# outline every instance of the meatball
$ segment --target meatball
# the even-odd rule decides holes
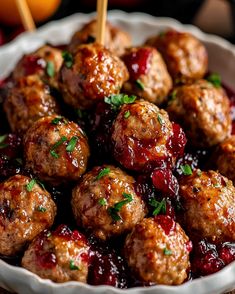
[[[118,94],[124,82],[128,79],[129,75],[127,70],[124,64],[117,56],[113,55],[110,51],[99,44],[94,43],[92,44],[85,44],[77,47],[77,51],[72,55],[67,52],[68,62],[65,61],[61,69],[61,81],[60,85],[64,100],[67,103],[74,107],[82,108],[83,109],[92,107],[94,103],[104,99],[104,97],[113,94]]]
[[[210,83],[204,80],[197,80],[195,83],[178,87],[174,90],[171,97],[172,97],[168,104],[167,111],[171,119],[178,122],[182,126],[185,131],[190,144],[196,147],[202,147],[206,148],[218,144],[231,134],[231,122],[229,100],[222,88],[216,88]]]
[[[53,224],[54,219],[56,212],[56,206],[49,194],[45,189],[39,186],[35,180],[22,175],[16,175],[3,182],[0,185],[0,255],[14,256],[24,249],[25,245],[33,239],[38,234]]]
[[[159,34],[157,37],[153,37],[147,40],[146,44],[155,47],[159,50],[163,57],[166,63],[169,72],[173,79],[175,83],[182,82],[186,82],[202,78],[208,70],[208,59],[207,52],[205,47],[199,40],[189,33],[171,30],[164,33]]]
[[[168,216],[161,215],[154,218],[145,219],[136,225],[132,232],[127,237],[125,242],[124,253],[128,264],[132,270],[138,277],[138,278],[144,282],[171,285],[178,285],[183,283],[187,277],[187,273],[190,267],[189,256],[192,247],[191,243],[180,225]]]
[[[115,159],[119,162],[126,168],[142,172],[151,170],[155,167],[160,167],[171,166],[174,164],[176,156],[171,148],[171,142],[174,135],[174,131],[173,126],[169,119],[167,112],[158,108],[158,107],[148,101],[138,100],[131,104],[124,104],[121,109],[113,125],[111,137]]]
[[[212,156],[212,160],[211,160],[213,165],[221,174],[225,176],[229,179],[233,181],[233,184],[235,184],[235,135],[234,135],[229,138],[228,138],[218,145],[213,155]]]
[[[114,26],[108,22],[106,23],[105,40],[105,47],[107,47],[110,51],[119,56],[123,54],[125,49],[126,48],[131,46],[131,38],[129,34]],[[77,46],[82,44],[91,43],[95,41],[95,39],[97,32],[97,22],[96,20],[92,20],[81,28],[81,30],[77,31],[72,37],[71,41],[69,45],[68,50],[72,52],[76,51]]]
[[[86,283],[88,274],[89,252],[89,246],[85,237],[77,231],[71,231],[66,225],[61,225],[56,230],[51,232],[46,230],[37,236],[26,251],[22,260],[22,266],[32,272],[40,276],[41,278],[50,279],[55,282],[59,282],[60,283],[70,281],[78,281]]]
[[[45,116],[54,114],[59,112],[59,108],[57,103],[55,99],[51,96],[49,87],[43,83],[39,76],[35,75],[31,75],[29,76],[23,77],[18,80],[16,86],[11,89],[8,94],[4,103],[4,109],[6,113],[8,121],[13,132],[24,133],[34,122],[40,118]]]
[[[47,45],[40,48],[34,52],[24,55],[21,59],[17,64],[13,72],[13,78],[16,79],[33,74],[37,74],[42,77],[46,81],[47,81],[49,85],[55,88],[58,88],[58,74],[61,66],[63,62],[63,59],[61,50]]]
[[[202,172],[199,170],[195,170],[191,176],[186,176],[181,180],[179,193],[182,199],[182,203],[184,210],[182,218],[187,232],[193,236],[198,236],[201,238],[207,238],[211,241],[222,242],[230,241],[235,241],[235,189],[231,181],[213,170]]]
[[[49,182],[55,185],[59,184],[63,182],[78,180],[81,175],[85,172],[89,155],[89,148],[87,138],[80,127],[73,122],[69,122],[66,118],[55,116],[48,116],[40,119],[29,128],[24,137],[24,148],[26,164],[26,167],[30,169],[41,179]]]
[[[80,183],[73,189],[72,196],[72,207],[75,218],[78,224],[91,231],[99,238],[104,240],[110,237],[125,233],[131,230],[137,222],[144,218],[146,211],[143,200],[136,194],[134,186],[135,180],[120,169],[112,166],[104,166],[100,167],[96,167],[84,175]]]
[[[149,47],[134,47],[127,50],[124,56],[122,57],[128,69],[130,75],[130,79],[124,83],[123,88],[126,93],[135,94],[153,103],[158,105],[165,101],[168,94],[172,86],[172,81],[165,64],[161,56],[155,48]]]

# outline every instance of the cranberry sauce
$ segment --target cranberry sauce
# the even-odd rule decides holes
[[[194,244],[192,256],[192,271],[194,277],[198,277],[208,275],[214,273],[218,271],[228,264],[235,260],[235,243],[230,243],[228,242],[220,244],[214,244],[209,242],[205,239],[193,243]]]
[[[149,60],[151,56],[151,52],[152,50],[153,49],[145,47],[147,48],[142,47],[144,48],[138,48],[137,51],[124,55],[123,59],[127,67],[130,74],[130,79],[135,81],[136,80],[141,76],[139,75],[143,75],[147,73],[149,64]]]
[[[126,288],[131,285],[129,284],[130,280],[128,267],[117,248],[123,248],[123,242],[118,241],[115,246],[117,249],[113,249],[112,244],[108,244],[97,240],[92,234],[89,238],[89,242],[91,246],[91,261],[89,270],[88,283],[94,285],[108,285],[121,288]]]

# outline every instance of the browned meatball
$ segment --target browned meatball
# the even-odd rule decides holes
[[[43,79],[47,81],[49,85],[53,87],[58,88],[58,74],[63,61],[62,54],[61,50],[47,45],[40,48],[34,52],[24,55],[21,59],[17,64],[13,72],[13,78],[16,79],[29,75],[36,74],[40,75]]]
[[[136,193],[134,187],[135,180],[120,169],[112,166],[104,166],[102,167],[96,167],[84,175],[81,182],[73,189],[72,196],[72,206],[75,218],[78,224],[80,224],[85,228],[92,231],[97,237],[104,240],[110,237],[128,232],[133,228],[135,224],[145,216],[146,211],[144,203],[140,197]]]
[[[53,223],[56,212],[56,206],[49,194],[45,189],[39,186],[35,180],[21,175],[15,175],[4,182],[0,184],[0,254],[10,256],[15,255],[21,251],[27,243],[31,241],[34,237],[45,229],[51,226]]]
[[[189,255],[192,247],[191,243],[180,225],[168,216],[163,215],[152,218],[145,219],[138,223],[133,230],[127,237],[125,244],[124,251],[127,262],[131,269],[138,277],[141,281],[169,285],[178,285],[183,283],[186,279],[188,270],[190,266]]]
[[[183,222],[188,233],[193,236],[193,235],[200,236],[200,238],[207,238],[212,241],[218,241],[225,242],[230,240],[235,242],[235,189],[231,181],[214,171],[201,172],[200,170],[195,170],[191,176],[186,176],[181,180],[180,187],[180,197],[181,195],[184,210],[183,215]]]
[[[126,93],[135,94],[157,105],[159,105],[165,101],[168,94],[172,86],[172,81],[165,64],[161,56],[155,48],[149,47],[134,47],[127,50],[123,57],[122,57],[128,69],[130,75],[130,79],[124,83],[123,88]]]
[[[60,86],[65,102],[75,107],[82,108],[89,108],[97,102],[104,99],[104,97],[113,94],[118,94],[123,84],[129,78],[128,72],[123,62],[116,56],[112,54],[109,50],[98,44],[94,43],[92,44],[85,44],[77,47],[76,53],[72,56],[68,55],[70,62],[65,62],[61,69],[61,82]]]
[[[89,155],[89,148],[86,136],[78,125],[73,122],[71,122],[64,118],[55,115],[53,116],[48,116],[41,119],[34,123],[31,128],[29,128],[24,138],[24,149],[27,168],[31,169],[40,179],[50,182],[56,185],[62,182],[73,181],[78,179],[85,172]]]
[[[114,26],[108,22],[106,23],[105,40],[105,47],[107,47],[110,51],[119,56],[124,53],[125,48],[130,47],[131,45],[131,38],[129,34]],[[75,32],[68,47],[68,50],[72,52],[76,51],[77,46],[83,44],[90,43],[94,42],[97,34],[97,20],[93,20],[83,26],[79,31]]]
[[[192,84],[180,86],[175,89],[172,94],[172,98],[168,105],[167,110],[171,119],[178,122],[182,126],[185,131],[190,144],[199,147],[209,147],[219,143],[231,134],[231,122],[229,100],[222,88],[216,88],[210,83],[204,80],[199,80]]]
[[[38,275],[42,278],[49,279],[56,282],[78,281],[86,283],[88,274],[89,252],[89,247],[85,237],[77,231],[71,231],[66,225],[62,225],[52,232],[46,230],[36,237],[24,254],[22,261],[22,266],[32,272]]]
[[[228,138],[218,145],[213,155],[212,156],[212,163],[215,168],[223,175],[227,177],[229,179],[233,181],[233,184],[235,184],[235,135],[234,135],[229,138]]]
[[[51,96],[49,87],[41,81],[40,77],[36,75],[31,75],[18,79],[16,86],[12,88],[9,92],[4,103],[4,109],[7,115],[8,121],[13,132],[24,133],[34,122],[40,118],[45,116],[54,114],[59,112],[59,108],[57,103],[55,99]]]
[[[115,159],[128,169],[140,171],[149,170],[157,166],[161,166],[165,163],[171,165],[175,159],[170,149],[168,144],[173,136],[173,127],[169,119],[167,112],[158,108],[157,106],[147,101],[140,100],[130,104],[124,104],[121,109],[113,125],[112,133],[111,137],[113,146],[114,155]]]
[[[199,79],[203,77],[207,71],[208,65],[208,58],[206,49],[204,45],[195,37],[189,33],[171,30],[154,37],[148,39],[146,43],[151,46],[155,47],[159,50],[163,57],[166,63],[169,72],[175,82],[178,83],[179,81],[184,82]]]

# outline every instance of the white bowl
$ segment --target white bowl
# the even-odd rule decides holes
[[[85,294],[111,293],[122,294],[183,294],[187,293],[208,294],[215,294],[224,292],[235,287],[235,262],[226,267],[218,273],[188,282],[180,286],[165,286],[161,285],[146,288],[140,287],[123,290],[108,286],[92,286],[76,282],[71,282],[60,284],[56,284],[49,280],[45,280],[40,278],[36,275],[24,269],[12,266],[0,260],[0,286],[14,292],[25,294],[30,293],[49,294],[70,294],[74,293]],[[121,27],[132,35],[134,44],[142,44],[148,36],[155,35],[160,31],[170,28],[174,28],[180,31],[186,31],[190,32],[200,39],[206,45],[209,55],[209,70],[220,73],[226,85],[235,91],[235,47],[221,38],[214,36],[205,34],[195,27],[190,25],[183,25],[173,19],[165,18],[157,18],[141,13],[132,13],[128,14],[120,11],[113,11],[109,13],[109,19],[115,24]],[[61,44],[68,43],[74,31],[90,20],[95,14],[77,14],[59,21],[55,21],[48,24],[39,29],[34,33],[25,33],[9,44],[0,48],[0,79],[6,77],[10,72],[19,58],[25,53],[33,51],[46,42],[54,44]]]

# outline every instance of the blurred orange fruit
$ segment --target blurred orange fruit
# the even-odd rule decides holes
[[[61,2],[61,0],[27,0],[29,7],[35,21],[36,22],[44,21],[45,20],[54,14]],[[16,2],[15,0],[0,0],[0,22],[5,24],[8,25],[17,25],[21,23],[20,17],[17,9]]]

